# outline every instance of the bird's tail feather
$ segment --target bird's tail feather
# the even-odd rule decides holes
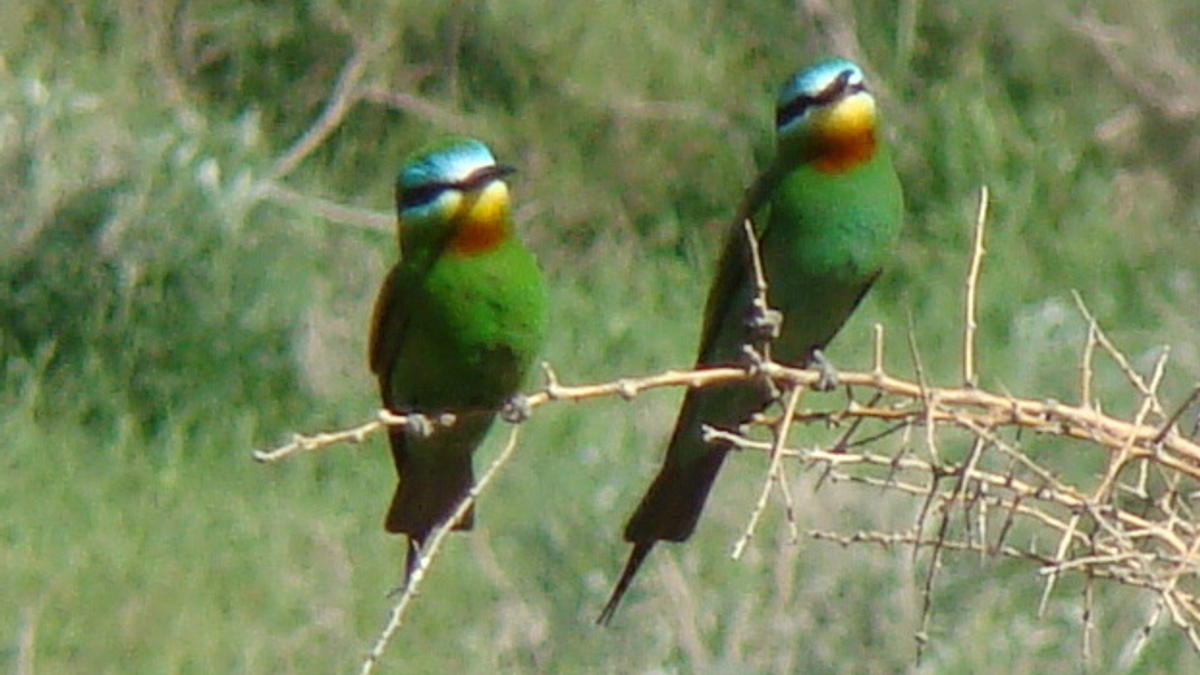
[[[624,595],[630,586],[633,579],[636,575],[643,561],[655,545],[655,541],[636,542],[618,582],[604,608],[595,622],[599,625],[605,626],[610,623]]]
[[[386,516],[385,527],[388,532],[406,534],[422,542],[439,525],[451,516],[475,484],[470,454],[462,452],[460,457],[449,452],[435,461],[425,461],[408,452],[402,428],[392,432],[392,442],[399,478],[399,482]],[[473,504],[455,526],[455,530],[468,530],[473,527],[474,509]],[[401,451],[397,451],[397,443],[401,444]]]
[[[453,513],[470,491],[473,482],[469,474],[460,489],[445,488],[447,492],[439,493],[436,485],[422,485],[420,481],[401,480],[391,502],[385,523],[386,531],[394,533],[403,533],[423,540]],[[469,530],[473,528],[474,516],[474,504],[456,524],[453,530]]]
[[[657,540],[683,541],[690,537],[696,526],[714,482],[728,452],[728,446],[721,443],[706,443],[701,432],[704,424],[719,426],[738,423],[750,414],[741,409],[748,407],[740,401],[727,401],[731,396],[735,399],[747,395],[731,387],[703,390],[693,390],[686,396],[671,438],[664,463],[627,524],[624,534],[625,541],[638,542]]]

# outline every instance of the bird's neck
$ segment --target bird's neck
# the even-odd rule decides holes
[[[828,174],[841,174],[854,169],[872,159],[876,154],[878,147],[875,127],[871,126],[841,130],[819,136],[816,140],[811,162],[818,171]]]
[[[492,250],[506,241],[512,236],[513,230],[508,192],[503,183],[497,182],[490,185],[477,195],[467,199],[460,207],[453,219],[453,231],[447,243],[447,252],[458,255],[473,255]]]
[[[781,150],[802,163],[811,165],[819,172],[829,174],[840,174],[850,171],[871,160],[879,149],[877,119],[875,101],[868,93],[860,92],[815,113],[808,125],[801,129],[794,140],[784,139]]]

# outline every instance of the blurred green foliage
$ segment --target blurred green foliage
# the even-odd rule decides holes
[[[22,672],[192,672],[322,672],[350,670],[383,616],[381,593],[399,574],[400,547],[378,527],[393,478],[381,444],[263,470],[248,464],[248,448],[364,418],[376,403],[363,356],[369,302],[395,252],[392,232],[335,222],[270,197],[264,182],[361,209],[389,212],[393,174],[405,154],[435,133],[474,133],[521,170],[516,187],[522,229],[555,281],[556,326],[547,357],[573,382],[689,365],[711,260],[736,200],[770,150],[774,89],[792,70],[829,51],[858,58],[873,76],[907,190],[908,222],[900,258],[834,348],[838,362],[864,363],[871,321],[889,327],[891,365],[911,373],[902,335],[911,328],[930,378],[949,383],[956,377],[963,276],[977,189],[987,183],[993,196],[981,308],[983,385],[1029,396],[1073,398],[1084,325],[1068,293],[1076,288],[1141,370],[1167,345],[1174,351],[1164,396],[1175,401],[1200,375],[1200,205],[1193,187],[1200,176],[1200,5],[1189,0],[1069,2],[714,2],[434,2],[61,2],[15,0],[0,23],[0,431],[6,440],[0,496],[2,662]],[[671,547],[608,633],[588,625],[620,566],[619,528],[651,474],[675,411],[677,394],[547,409],[528,426],[526,449],[481,506],[479,531],[454,539],[385,665],[418,672],[898,672],[911,668],[920,576],[906,553],[785,545],[766,536],[743,565],[724,560],[762,469],[750,458],[723,477],[704,525],[688,547]],[[925,671],[1080,672],[1077,587],[1065,582],[1050,617],[1034,619],[1038,585],[1028,566],[968,563],[943,573]],[[1117,588],[1099,614],[1101,672],[1182,672],[1198,662],[1171,629],[1159,631],[1141,661],[1120,660],[1150,608],[1145,599]],[[317,120],[353,53],[367,48],[360,102],[297,167],[276,176],[277,161]],[[880,496],[825,489],[802,497],[803,517],[823,528],[876,524]],[[1137,404],[1116,368],[1098,370],[1097,392],[1118,415]]]

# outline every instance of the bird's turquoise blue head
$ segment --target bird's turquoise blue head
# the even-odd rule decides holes
[[[476,139],[452,137],[428,144],[417,151],[402,166],[395,185],[395,196],[400,223],[402,239],[426,239],[443,240],[441,236],[428,230],[451,229],[450,245],[452,249],[470,252],[489,247],[507,236],[509,232],[509,193],[503,178],[515,171],[510,167],[498,164],[486,145]]]
[[[508,168],[497,164],[494,157],[486,145],[476,139],[452,137],[428,144],[417,151],[405,162],[396,180],[396,199],[401,218],[419,218],[448,213],[459,195],[463,192],[483,187],[511,172]]]
[[[781,152],[796,153],[801,161],[814,161],[819,169],[830,172],[845,171],[870,158],[875,151],[877,121],[875,100],[867,87],[863,71],[853,62],[840,58],[832,58],[796,73],[782,87],[777,98],[776,117],[777,137]]]

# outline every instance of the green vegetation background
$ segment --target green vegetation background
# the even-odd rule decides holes
[[[451,131],[477,134],[522,171],[515,187],[521,225],[551,277],[556,320],[546,356],[570,383],[689,366],[719,231],[770,145],[773,93],[784,77],[822,53],[843,52],[861,60],[874,78],[909,199],[902,255],[832,351],[844,368],[865,365],[872,322],[889,327],[892,367],[913,374],[903,337],[911,325],[931,379],[952,385],[958,371],[961,286],[978,186],[987,183],[994,195],[981,307],[984,387],[1073,401],[1084,326],[1069,295],[1076,288],[1137,366],[1146,370],[1165,344],[1173,350],[1165,397],[1176,402],[1200,375],[1200,207],[1195,186],[1200,175],[1200,5],[1191,0],[1067,2],[701,2],[696,0],[312,2],[14,2],[5,3],[0,35],[0,669],[14,673],[351,673],[382,623],[403,550],[380,526],[395,477],[382,439],[264,468],[250,462],[250,449],[367,419],[377,401],[363,358],[370,301],[396,251],[390,231],[335,222],[259,190],[278,160],[317,118],[357,40],[391,39],[365,66],[369,94],[319,148],[277,182],[302,194],[381,213],[391,209],[391,180],[402,156],[430,136]],[[520,454],[480,504],[477,531],[449,542],[381,672],[882,673],[912,671],[923,565],[906,551],[787,542],[780,516],[773,512],[744,562],[728,561],[763,468],[755,457],[733,461],[694,540],[656,553],[611,630],[591,625],[627,552],[619,530],[657,466],[680,392],[542,409],[527,426]],[[1080,582],[1061,584],[1044,619],[1035,617],[1040,584],[1032,566],[958,557],[940,573],[923,672],[1081,673]],[[1200,659],[1164,624],[1139,660],[1129,652],[1153,598],[1105,587],[1098,596],[1095,672],[1196,672]],[[799,492],[801,528],[906,527],[915,505],[842,484],[814,490],[808,478]],[[1109,412],[1128,413],[1134,403],[1114,369],[1103,369],[1097,386]]]

